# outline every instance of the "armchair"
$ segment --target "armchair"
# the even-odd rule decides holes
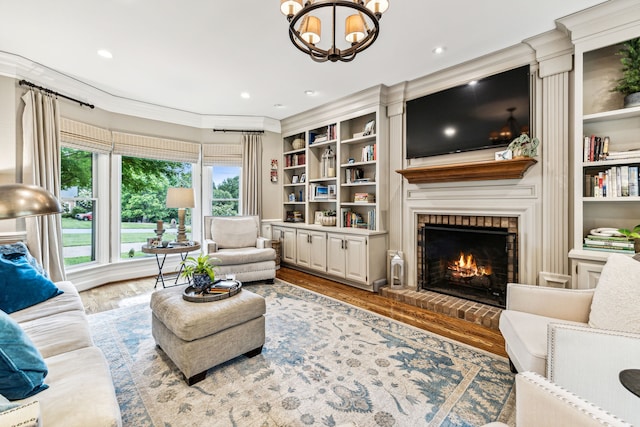
[[[594,426],[625,427],[631,427],[631,425],[579,396],[533,372],[524,372],[516,376],[516,427],[539,427],[572,426],[590,427]],[[507,427],[507,425],[499,422],[492,422],[483,427]]]
[[[234,274],[240,282],[262,281],[272,284],[275,277],[275,264],[276,252],[271,246],[271,240],[259,236],[260,225],[258,216],[244,216],[226,217],[204,216],[204,228],[205,234],[204,244],[210,257],[216,258],[216,271],[218,275]]]
[[[533,371],[564,387],[633,424],[640,424],[640,399],[629,392],[619,383],[618,374],[623,369],[640,367],[640,311],[637,307],[640,302],[640,263],[625,255],[611,254],[604,267],[596,288],[587,290],[571,290],[515,284],[509,284],[507,290],[507,306],[500,316],[500,330],[504,336],[507,352],[514,371]]]

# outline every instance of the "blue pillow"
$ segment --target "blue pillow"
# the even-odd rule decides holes
[[[0,394],[11,400],[17,400],[26,398],[48,388],[44,381],[48,371],[47,367],[40,353],[35,347],[32,342],[16,322],[7,314],[0,310]]]
[[[26,308],[39,303],[63,293],[62,291],[57,288],[53,282],[35,269],[30,263],[26,256],[8,256],[4,254],[0,254],[0,310],[10,313]]]
[[[32,266],[40,273],[44,276],[48,277],[47,273],[39,263],[30,253],[25,243],[21,242],[15,242],[15,243],[0,245],[0,253],[8,259],[13,259],[21,257],[25,257]]]

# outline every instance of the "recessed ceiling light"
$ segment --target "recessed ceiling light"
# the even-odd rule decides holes
[[[442,46],[439,46],[435,48],[434,47],[433,52],[435,54],[442,54],[445,50],[446,48]]]
[[[249,99],[250,98],[250,94],[247,92],[242,92],[240,95],[241,97],[245,99]]]
[[[316,94],[315,91],[311,90],[305,90],[304,94],[305,93],[308,96],[314,96]]]
[[[283,108],[284,108],[284,105],[282,104],[274,104],[275,109],[276,108],[280,108],[278,109]]]
[[[108,59],[112,59],[113,57],[112,53],[109,51],[105,49],[99,49],[97,52],[98,55],[104,58]]]

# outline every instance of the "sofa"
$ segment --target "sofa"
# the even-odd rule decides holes
[[[234,274],[236,279],[242,282],[265,281],[269,283],[273,283],[276,271],[276,252],[271,246],[271,240],[260,236],[260,222],[258,216],[204,216],[205,245],[208,255],[213,258],[216,266],[216,274],[224,277],[228,274]]]
[[[21,280],[7,280],[6,276],[0,279],[2,309],[1,316],[3,328],[0,344],[0,357],[2,364],[0,383],[3,393],[7,399],[2,399],[2,409],[10,409],[0,413],[0,426],[15,425],[33,425],[75,427],[115,427],[123,425],[109,367],[101,350],[93,344],[87,318],[78,291],[71,282],[65,281],[53,283],[46,278],[47,289],[55,289],[53,293],[43,294],[44,301],[16,310],[10,309],[13,303],[5,297],[9,286],[22,292],[28,297],[41,293],[39,284],[29,278]],[[3,254],[0,258],[2,273],[16,265],[24,272],[26,268],[31,278],[45,281],[40,273],[35,273],[19,260],[6,263]],[[33,384],[33,389],[23,398],[16,398],[23,390],[14,391],[13,386],[16,382]],[[39,374],[44,378],[39,385],[37,380]],[[13,336],[8,332],[13,328]]]
[[[571,391],[634,425],[640,425],[640,399],[625,389],[618,378],[619,372],[625,369],[639,368],[640,352],[640,269],[639,255],[635,259],[626,255],[612,253],[603,267],[596,289],[581,290],[552,288],[519,284],[508,284],[506,309],[501,314],[499,327],[505,339],[506,349],[514,371],[521,372],[532,371]]]

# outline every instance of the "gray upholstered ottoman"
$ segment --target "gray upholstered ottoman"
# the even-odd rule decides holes
[[[219,301],[200,303],[187,302],[181,296],[186,285],[158,290],[152,294],[150,304],[152,312],[152,334],[157,344],[169,357],[184,375],[189,386],[204,379],[208,369],[241,355],[252,357],[261,353],[265,338],[265,318],[266,306],[264,298],[244,289],[236,295]]]

